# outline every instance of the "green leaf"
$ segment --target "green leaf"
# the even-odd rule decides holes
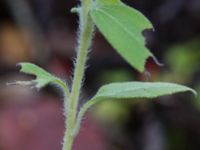
[[[149,82],[127,82],[123,83],[112,83],[101,87],[93,99],[97,100],[110,99],[122,99],[141,98],[154,98],[165,95],[169,95],[175,93],[189,91],[194,92],[192,93],[196,94],[196,92],[190,88],[189,88],[185,86],[172,83],[157,82],[153,83]]]
[[[79,129],[80,126],[79,126],[83,116],[88,109],[93,105],[101,101],[106,100],[117,100],[128,99],[132,100],[138,98],[155,98],[160,96],[169,95],[176,93],[189,91],[196,95],[196,92],[192,89],[185,86],[172,83],[157,82],[153,83],[149,82],[126,82],[122,83],[113,83],[102,86],[94,97],[86,103],[83,106],[80,110],[79,114],[78,115],[77,122],[74,133],[75,135]]]
[[[30,85],[36,87],[38,89],[42,88],[48,84],[53,84],[57,85],[63,89],[66,93],[68,96],[69,94],[69,90],[65,82],[64,82],[60,79],[52,75],[43,69],[38,66],[34,64],[28,63],[19,63],[19,66],[21,66],[20,72],[36,76],[36,79],[29,81],[17,81],[14,83],[10,83],[12,84],[25,85]]]
[[[153,57],[153,55],[145,46],[145,40],[141,32],[145,29],[153,28],[153,27],[149,20],[142,14],[138,11],[124,4],[117,0],[105,1],[107,0],[98,0],[94,6],[90,13],[92,18],[92,19],[98,28],[108,41],[127,62],[139,71],[142,72],[144,71],[144,67],[146,62],[146,59],[151,56]]]

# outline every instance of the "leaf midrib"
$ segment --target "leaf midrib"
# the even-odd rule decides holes
[[[110,92],[110,90],[108,94],[107,92],[105,96],[101,94],[97,97],[102,97],[100,96],[104,97],[109,96],[109,97],[114,96],[118,94],[121,94],[123,92],[135,92],[139,90],[143,90],[142,89],[146,91],[148,91],[148,89],[143,87],[137,87],[133,89],[127,89],[126,91],[126,89],[122,91],[116,90],[118,91],[114,90],[116,92]],[[151,87],[151,90],[153,88],[154,89],[159,88],[163,88],[162,84],[161,86]],[[190,89],[186,89],[183,91],[192,91]],[[99,91],[102,92],[104,91]],[[169,92],[172,93],[174,92]],[[166,88],[165,86],[164,88]]]
[[[117,19],[108,13],[99,8],[94,9],[97,11],[101,11],[102,13],[106,15],[110,18],[114,20],[127,34],[128,32],[128,34],[131,38],[136,40],[137,42],[137,44],[138,42],[141,47],[141,43],[140,40],[130,33],[128,29],[123,26]]]

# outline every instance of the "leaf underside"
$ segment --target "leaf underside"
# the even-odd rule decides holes
[[[101,101],[108,100],[133,100],[141,98],[156,98],[160,96],[169,95],[177,93],[189,91],[196,95],[196,92],[192,89],[188,87],[185,86],[172,83],[158,82],[153,83],[149,82],[126,82],[122,83],[113,83],[102,86],[98,91],[96,95],[82,106],[78,115],[76,127],[77,130],[79,127],[79,125],[86,111],[93,105]]]
[[[142,34],[143,29],[148,29],[153,28],[153,27],[149,20],[143,15],[138,11],[124,4],[117,0],[114,0],[105,2],[105,0],[99,0],[96,5],[91,11],[91,16],[94,22],[98,28],[108,41],[119,54],[132,66],[139,71],[142,72],[144,71],[144,67],[146,62],[146,59],[151,56],[153,57],[152,53],[145,47],[145,40]]]
[[[142,98],[155,98],[160,96],[169,95],[180,92],[184,92],[189,91],[195,94],[196,96],[196,92],[192,89],[185,86],[172,83],[157,82],[153,83],[149,82],[126,82],[124,83],[112,83],[101,87],[93,99],[95,100],[112,99],[123,99]]]

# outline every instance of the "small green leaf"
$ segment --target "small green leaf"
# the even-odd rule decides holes
[[[83,116],[88,109],[93,105],[101,101],[106,100],[113,100],[130,99],[130,100],[138,98],[155,98],[161,96],[168,95],[176,93],[189,91],[196,95],[196,91],[192,89],[185,86],[172,83],[157,82],[153,83],[149,82],[126,82],[122,83],[113,83],[102,86],[94,97],[86,103],[83,106],[80,110],[79,114],[78,115],[77,122],[74,133],[75,135],[79,129],[80,126],[79,126]]]
[[[36,77],[36,79],[31,82],[35,82],[35,87],[39,89],[45,86],[56,79],[58,78],[56,78],[49,73],[44,70],[43,69],[39,67],[34,64],[28,63],[19,63],[19,66],[21,66],[20,72],[32,75],[35,75]]]
[[[38,66],[34,65],[36,64],[26,63],[19,63],[19,66],[21,66],[20,72],[36,76],[36,79],[29,81],[17,81],[14,83],[10,83],[12,84],[25,85],[30,85],[36,87],[38,89],[42,88],[48,84],[55,84],[59,86],[69,95],[69,90],[65,82],[64,82],[60,79],[52,75],[43,69]]]
[[[154,57],[152,53],[145,47],[145,40],[141,32],[145,29],[153,28],[153,27],[149,20],[142,14],[138,11],[128,6],[117,0],[105,1],[107,0],[98,0],[91,11],[91,16],[94,22],[98,28],[108,41],[126,61],[139,71],[142,72],[144,71],[144,67],[146,62],[146,59],[151,56]]]

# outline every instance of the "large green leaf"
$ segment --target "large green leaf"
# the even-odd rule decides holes
[[[145,40],[142,34],[142,30],[152,28],[152,25],[148,19],[138,11],[124,4],[118,0],[112,0],[108,1],[102,0],[97,0],[97,1],[91,11],[91,16],[94,22],[98,28],[108,41],[126,61],[139,71],[143,73],[145,64],[147,58],[151,56],[153,57],[152,53],[145,47]]]
[[[57,85],[63,89],[66,93],[65,94],[69,95],[69,90],[65,82],[64,82],[60,79],[52,75],[43,69],[38,66],[34,65],[36,64],[26,63],[19,63],[19,66],[21,66],[20,72],[36,76],[37,77],[33,80],[29,81],[17,81],[14,83],[11,84],[26,85],[28,85],[36,87],[38,89],[39,89],[47,85],[48,84],[53,84]]]
[[[139,98],[155,98],[161,96],[168,95],[180,92],[184,92],[189,91],[196,95],[196,92],[192,89],[188,87],[185,86],[172,83],[157,82],[153,83],[149,82],[125,82],[123,83],[113,83],[102,86],[94,97],[86,103],[83,106],[80,111],[78,115],[76,127],[74,132],[77,133],[82,118],[84,114],[87,110],[89,108],[93,105],[101,101],[106,100],[118,100],[127,99],[131,100]]]

